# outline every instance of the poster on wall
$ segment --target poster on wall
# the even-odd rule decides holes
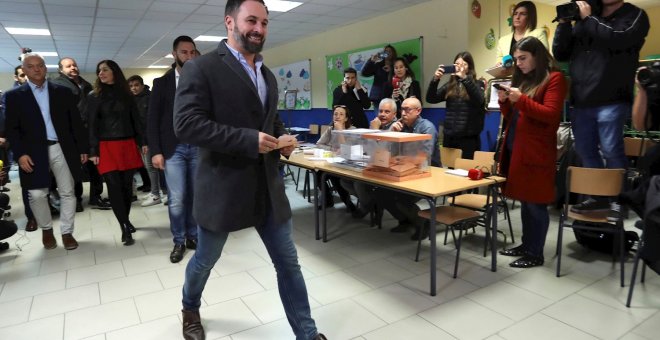
[[[373,77],[362,77],[361,71],[365,64],[373,55],[383,51],[384,46],[390,44],[395,48],[399,57],[405,56],[408,60],[412,60],[410,67],[415,75],[415,79],[423,84],[422,73],[422,37],[413,39],[391,43],[385,43],[352,50],[333,55],[326,56],[327,78],[327,101],[328,109],[331,109],[333,100],[332,95],[335,88],[340,85],[344,77],[343,73],[345,69],[351,67],[357,70],[358,74],[358,80],[368,94],[373,82]]]
[[[294,110],[307,110],[311,109],[311,79],[310,77],[311,63],[309,59],[277,67],[271,69],[277,79],[278,87],[278,109],[287,109],[286,100],[286,93],[296,93]]]

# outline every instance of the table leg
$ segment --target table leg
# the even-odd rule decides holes
[[[435,297],[436,293],[436,266],[437,262],[436,233],[436,199],[434,198],[427,199],[430,206],[430,214],[431,214],[429,222],[430,248],[430,295]]]
[[[496,273],[497,269],[497,247],[498,217],[497,213],[498,197],[498,184],[494,184],[489,186],[490,193],[492,197],[491,214],[491,226],[492,228],[490,240],[491,238],[491,271]]]
[[[316,172],[312,171],[313,182],[314,188],[314,197],[312,201],[314,211],[315,227],[315,238],[316,240],[320,240],[320,233],[319,216],[319,212],[317,208],[319,203],[318,200],[318,189]]]
[[[327,242],[327,214],[325,201],[326,193],[327,188],[325,184],[326,182],[326,172],[321,172],[320,184],[321,188],[321,193],[320,198],[321,202],[320,207],[321,205],[321,214],[322,232],[322,236],[323,242]]]

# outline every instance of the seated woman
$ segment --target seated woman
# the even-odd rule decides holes
[[[438,89],[439,82],[445,73],[442,65],[436,70],[427,90],[426,99],[427,103],[438,103],[446,100],[446,112],[444,124],[444,137],[442,145],[446,147],[462,149],[462,158],[472,159],[475,151],[480,150],[480,134],[483,129],[485,113],[484,104],[484,84],[476,78],[474,60],[469,52],[461,52],[456,55],[454,62],[456,73],[452,74],[450,80]]]
[[[548,204],[554,201],[554,188],[556,168],[556,154],[557,134],[567,90],[565,78],[558,69],[555,61],[541,41],[533,37],[525,37],[516,44],[514,55],[516,62],[511,87],[503,86],[498,92],[500,108],[508,123],[505,129],[503,146],[500,156],[500,171],[507,179],[503,186],[503,194],[509,198],[521,201],[522,245],[500,251],[501,255],[521,257],[511,263],[511,267],[525,268],[544,265],[543,249],[549,224]]]
[[[333,110],[333,118],[332,127],[324,132],[317,142],[317,146],[330,149],[337,149],[339,145],[333,145],[332,140],[332,131],[335,130],[339,131],[347,129],[356,129],[352,125],[350,113],[345,105],[336,105]],[[348,212],[353,212],[356,208],[352,202],[349,193],[341,186],[339,177],[330,176],[325,177],[330,181],[347,208]],[[324,203],[326,207],[334,207],[334,202],[332,197],[332,193],[327,182],[323,184],[326,185],[325,192]],[[317,183],[320,183],[320,175],[317,179]],[[320,208],[320,200],[317,200]]]
[[[394,74],[390,82],[387,82],[384,87],[384,91],[385,97],[391,98],[396,101],[398,110],[397,118],[401,118],[401,104],[405,99],[413,97],[416,98],[421,99],[421,88],[419,82],[415,78],[414,73],[405,58],[395,58],[394,65]]]

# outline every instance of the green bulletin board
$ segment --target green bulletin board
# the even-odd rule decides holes
[[[373,77],[362,77],[360,73],[362,68],[372,55],[382,51],[384,46],[388,43],[383,43],[362,48],[346,51],[338,54],[326,56],[327,72],[327,105],[330,110],[333,102],[332,94],[334,89],[343,81],[345,68],[352,67],[358,71],[358,79],[368,94],[373,81]],[[406,54],[410,54],[417,57],[410,65],[415,75],[415,79],[421,84],[423,84],[422,73],[422,37],[388,44],[391,44],[396,50],[399,58]]]

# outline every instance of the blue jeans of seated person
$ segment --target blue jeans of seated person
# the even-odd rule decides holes
[[[168,192],[168,210],[170,221],[170,227],[175,245],[184,244],[186,238],[193,240],[197,240],[197,224],[193,217],[193,208],[194,178],[196,174],[198,156],[197,147],[187,144],[178,144],[173,155],[165,161],[165,174]]]
[[[627,168],[628,165],[624,150],[623,135],[623,128],[625,119],[629,117],[631,113],[631,103],[617,103],[613,104],[589,108],[575,108],[571,110],[572,128],[575,138],[575,144],[576,150],[582,161],[584,167],[595,168]],[[603,162],[604,157],[605,165]]]
[[[547,204],[540,204],[524,202],[521,201],[521,203],[522,240],[523,248],[529,255],[543,257],[543,251],[549,225],[549,214],[547,208]]]
[[[255,227],[266,248],[275,267],[279,292],[287,318],[292,328],[297,340],[307,340],[312,339],[318,334],[314,320],[312,319],[305,282],[298,263],[297,252],[291,236],[292,230],[292,223],[290,219],[282,224],[273,223],[270,213],[265,224]],[[200,226],[198,233],[198,241],[197,248],[186,268],[182,302],[184,310],[198,310],[201,304],[201,296],[211,270],[219,259],[228,236],[228,232],[211,232]]]

